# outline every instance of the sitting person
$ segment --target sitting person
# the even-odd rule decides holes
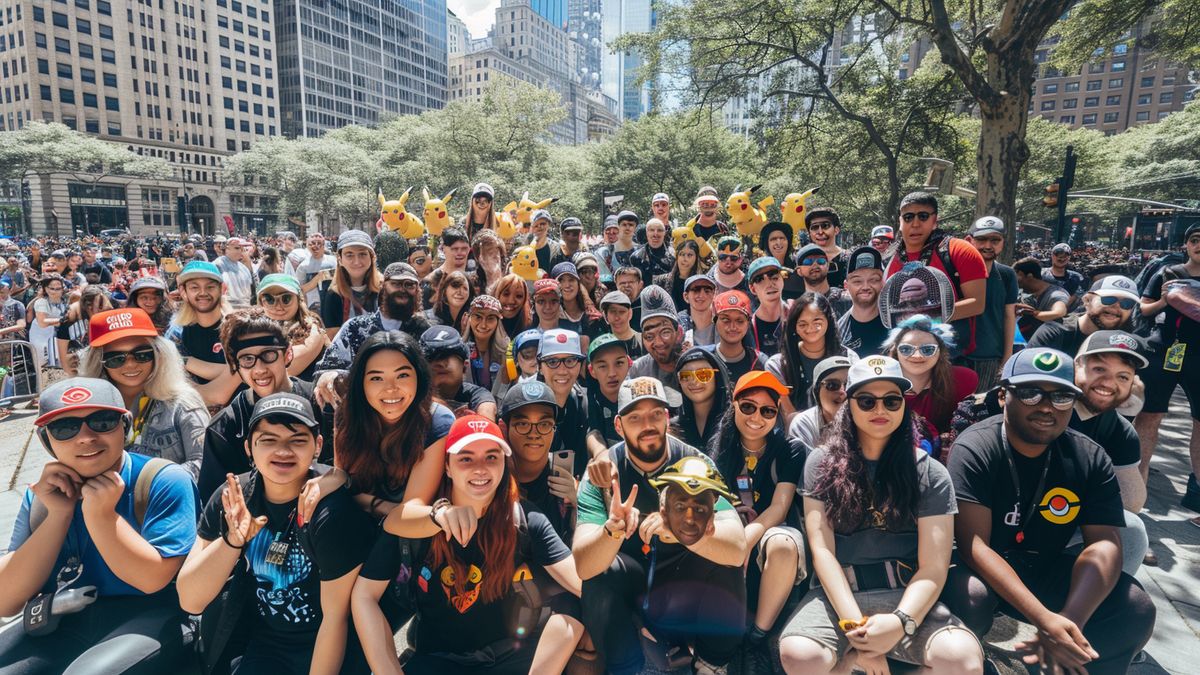
[[[254,405],[244,449],[254,469],[240,476],[228,475],[222,488],[213,493],[201,515],[197,540],[179,574],[178,588],[181,606],[190,614],[204,614],[210,606],[218,610],[204,616],[202,634],[218,638],[206,644],[205,664],[227,663],[229,654],[237,654],[233,670],[240,675],[254,673],[335,673],[366,672],[354,640],[348,640],[351,591],[373,542],[374,526],[343,489],[321,500],[313,518],[301,528],[294,518],[303,486],[314,473],[313,466],[321,446],[320,428],[308,399],[288,392],[261,397]],[[242,595],[213,604],[231,576],[241,574],[253,582],[229,586],[231,593],[240,589]]]
[[[33,629],[40,621],[45,634],[34,637],[18,627],[9,627],[0,634],[0,671],[37,674],[97,669],[107,673],[146,672],[170,673],[184,666],[191,650],[183,641],[185,618],[172,582],[195,540],[198,510],[195,486],[185,469],[168,461],[128,452],[123,448],[134,421],[117,388],[108,381],[90,378],[70,378],[48,387],[39,397],[41,415],[35,421],[37,435],[53,459],[46,463],[38,480],[24,492],[8,552],[0,560],[0,615],[21,615],[23,607]],[[79,603],[85,594],[97,599],[78,613],[56,614],[52,605],[73,595]]]
[[[708,448],[710,442],[717,434],[719,423],[727,408],[732,384],[724,363],[715,354],[712,350],[704,347],[691,347],[679,357],[677,375],[681,389],[681,405],[678,413],[673,416],[671,422],[671,434],[687,444],[697,448]]]
[[[496,400],[488,390],[481,386],[465,381],[466,365],[469,349],[457,330],[447,325],[434,325],[420,336],[421,347],[430,369],[434,394],[458,416],[469,414],[478,414],[493,420],[496,418]]]
[[[627,344],[610,333],[605,333],[596,337],[589,345],[586,385],[588,418],[587,447],[590,456],[595,456],[621,440],[613,425],[617,410],[617,400],[621,383],[625,380],[631,367],[632,361]]]
[[[285,274],[271,274],[264,277],[257,287],[257,301],[269,317],[282,325],[288,337],[292,353],[291,363],[288,367],[289,375],[308,381],[312,381],[316,364],[324,352],[330,341],[317,315],[305,306],[300,284],[295,277]]]
[[[575,527],[575,508],[577,492],[577,484],[573,472],[575,450],[559,450],[563,459],[552,458],[554,431],[559,410],[553,391],[542,382],[532,381],[511,388],[503,401],[501,428],[513,450],[513,474],[518,483],[521,498],[532,509],[543,513],[566,544],[571,543]]]
[[[906,378],[913,383],[913,389],[905,394],[912,412],[920,415],[939,433],[949,431],[952,414],[959,402],[973,394],[978,384],[978,375],[969,368],[951,364],[951,353],[955,347],[954,332],[950,324],[935,322],[923,315],[916,315],[903,321],[891,331],[882,346],[883,353],[899,362]]]
[[[819,362],[813,370],[813,386],[811,397],[818,402],[811,407],[795,415],[788,427],[788,437],[798,439],[807,448],[816,448],[822,440],[824,431],[829,427],[846,398],[846,374],[853,362],[847,357],[841,356],[831,356]]]

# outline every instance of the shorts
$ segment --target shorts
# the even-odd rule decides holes
[[[1145,386],[1145,399],[1142,412],[1157,414],[1166,413],[1177,384],[1182,387],[1187,397],[1193,420],[1200,421],[1200,354],[1191,353],[1193,349],[1200,351],[1200,345],[1188,345],[1181,372],[1171,372],[1163,369],[1166,350],[1156,351],[1148,356],[1151,365],[1138,372]]]
[[[766,564],[766,542],[773,537],[780,536],[788,538],[794,545],[798,555],[798,569],[793,585],[798,585],[807,578],[806,557],[806,548],[803,534],[796,528],[781,525],[769,528],[762,536],[756,546],[757,552],[755,558],[760,573]]]
[[[837,625],[838,618],[822,587],[810,591],[804,598],[781,632],[781,639],[794,636],[809,638],[833,651],[840,661],[850,649],[850,643],[844,632]],[[887,655],[890,659],[925,667],[927,647],[933,638],[944,631],[956,628],[966,630],[965,624],[952,614],[946,606],[938,601],[928,613],[913,637],[903,636]],[[904,592],[903,588],[854,592],[854,598],[865,616],[891,612],[897,607]]]

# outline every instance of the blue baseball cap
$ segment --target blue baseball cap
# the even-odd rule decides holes
[[[778,270],[783,267],[774,256],[764,256],[755,259],[751,263],[746,277],[749,282],[754,283],[756,274],[762,271],[772,269]]]
[[[542,331],[535,329],[529,329],[518,334],[513,343],[514,354],[519,353],[522,349],[531,345],[539,345],[541,340]]]
[[[1012,385],[1031,383],[1047,383],[1060,385],[1078,394],[1083,392],[1074,384],[1074,366],[1072,358],[1061,351],[1049,348],[1026,348],[1012,356],[1004,365],[1001,380],[1003,384]]]
[[[177,283],[181,285],[189,280],[197,278],[204,278],[213,280],[223,284],[224,279],[216,265],[210,262],[194,260],[188,263],[177,276]]]

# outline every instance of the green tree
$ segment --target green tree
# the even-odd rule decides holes
[[[1059,38],[1051,61],[1058,67],[1073,70],[1094,59],[1112,55],[1118,45],[1152,51],[1158,57],[1183,63],[1192,68],[1200,67],[1200,0],[1083,0],[1072,6],[1068,19],[1055,26],[1052,35]],[[1146,31],[1130,30],[1147,20]]]

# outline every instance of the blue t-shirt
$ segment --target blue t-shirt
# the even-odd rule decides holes
[[[137,477],[150,458],[144,455],[126,452],[120,473],[126,487],[116,506],[116,511],[151,545],[164,557],[184,556],[189,553],[196,538],[196,525],[199,514],[199,503],[196,488],[189,474],[180,465],[172,464],[161,469],[152,482],[143,525],[139,530],[136,518],[134,493]],[[43,591],[52,591],[61,570],[74,564],[72,558],[82,563],[82,574],[72,587],[96,586],[99,596],[137,596],[145,594],[118,578],[101,557],[86,528],[81,504],[77,504],[67,536]],[[27,489],[17,518],[9,548],[17,550],[30,536],[29,515],[34,493]]]

